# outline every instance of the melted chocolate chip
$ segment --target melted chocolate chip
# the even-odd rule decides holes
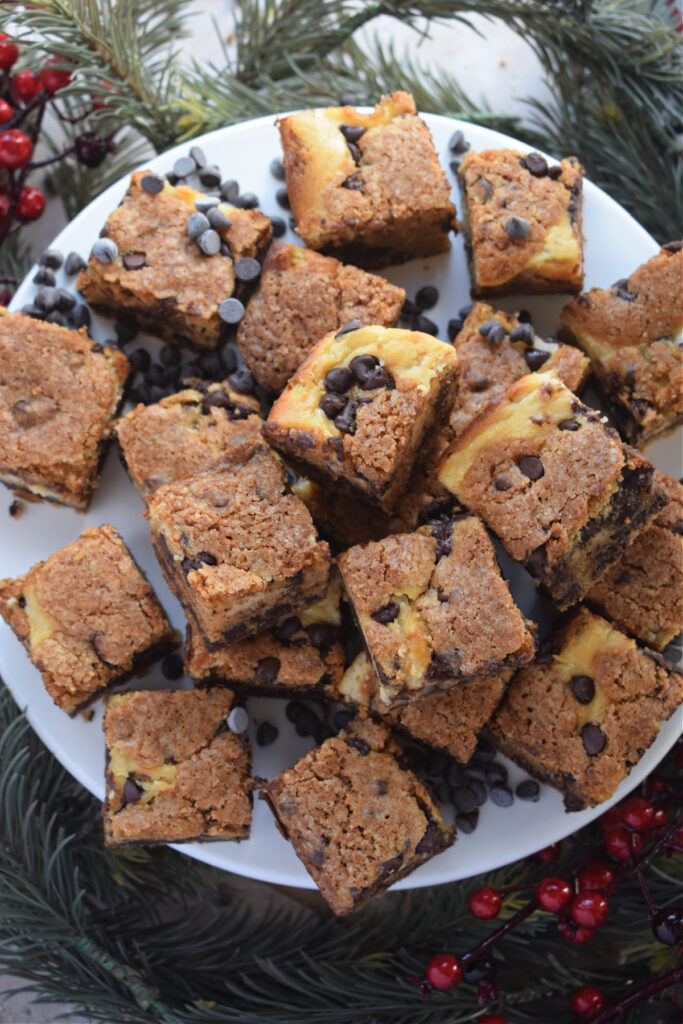
[[[367,742],[361,739],[354,738],[345,740],[348,746],[358,751],[361,756],[366,756],[370,753],[370,748]]]
[[[634,301],[637,297],[635,293],[631,292],[628,287],[629,281],[628,279],[619,279],[613,286],[617,293],[618,297],[624,301],[629,302]]]
[[[550,353],[541,350],[533,349],[529,349],[524,352],[524,359],[528,366],[533,371],[537,371],[550,357]]]
[[[128,253],[123,256],[122,261],[124,268],[130,271],[140,269],[146,265],[146,258],[144,253]]]
[[[326,393],[320,401],[319,406],[328,418],[333,420],[342,413],[346,405],[346,400],[341,394],[331,393]]]
[[[371,614],[371,618],[378,623],[383,624],[388,624],[394,621],[399,614],[400,610],[399,604],[395,602],[391,602],[382,607],[375,612]]]
[[[255,383],[252,373],[246,366],[242,366],[237,370],[228,376],[228,382],[231,388],[237,392],[247,394],[253,392]]]
[[[505,227],[505,231],[509,238],[515,241],[525,240],[530,235],[531,227],[529,221],[522,217],[514,216],[507,220]]]
[[[334,420],[335,425],[340,432],[352,435],[356,433],[356,415],[361,403],[355,400],[349,400],[346,404],[343,410]]]
[[[586,752],[589,756],[593,756],[599,753],[605,748],[607,741],[605,735],[597,724],[593,723],[588,723],[581,729],[581,737],[584,748]]]
[[[205,551],[200,551],[197,557],[201,560],[201,562],[208,565],[213,566],[217,565],[218,561],[216,557],[209,552]]]
[[[357,356],[352,359],[348,368],[350,372],[362,388],[368,378],[380,364],[377,357],[368,353]]]
[[[585,705],[589,704],[593,700],[595,693],[595,685],[593,679],[586,675],[575,675],[569,681],[569,686],[575,698],[580,704]]]
[[[568,431],[575,431],[580,429],[580,423],[575,419],[571,418],[560,422],[558,425],[558,429]]]
[[[473,184],[470,190],[475,198],[481,203],[484,204],[494,195],[494,189],[490,182],[485,177],[479,177]]]
[[[363,326],[361,320],[357,318],[354,318],[341,326],[336,333],[335,336],[337,338],[341,337],[348,333],[350,333],[359,329]]]
[[[534,482],[544,476],[544,468],[540,458],[536,456],[524,456],[517,464],[520,472]]]
[[[171,653],[164,657],[161,663],[162,673],[166,679],[173,680],[180,679],[184,674],[184,666],[182,657],[176,653]]]
[[[350,367],[342,366],[332,367],[326,374],[323,381],[326,391],[341,395],[347,392],[354,382],[354,374]]]
[[[539,546],[531,552],[527,560],[527,567],[532,576],[537,577],[541,576],[545,569],[547,564],[547,555],[544,546]]]
[[[354,126],[342,124],[339,128],[340,131],[348,143],[349,142],[355,143],[366,133],[366,128],[362,126]]]
[[[316,623],[306,627],[306,632],[312,645],[314,646],[324,654],[340,639],[340,628],[330,623]]]
[[[278,642],[285,644],[290,643],[293,637],[297,632],[301,631],[302,627],[300,620],[295,616],[291,616],[278,626],[272,628],[271,632]]]
[[[384,367],[380,366],[376,366],[371,372],[366,375],[363,381],[358,383],[362,390],[374,390],[380,388],[385,388],[391,391],[395,386],[395,382],[393,377],[389,371]]]
[[[512,487],[512,481],[504,474],[499,474],[494,480],[494,487],[499,491],[506,491]]]
[[[679,240],[667,243],[662,246],[663,250],[674,253],[679,251],[683,246],[683,241]]]
[[[443,849],[444,843],[444,838],[440,828],[434,822],[430,822],[424,835],[417,844],[414,852],[418,855],[433,855]],[[396,858],[400,864],[401,858]]]
[[[131,775],[129,776],[123,786],[121,798],[121,807],[123,808],[129,804],[137,802],[142,796],[144,791],[143,787],[138,784]]]
[[[260,683],[268,685],[276,681],[280,668],[280,662],[278,658],[274,657],[267,657],[260,660],[256,666],[255,675],[256,680]]]
[[[364,193],[364,187],[359,173],[356,173],[349,176],[341,183],[341,187],[346,189],[360,191],[358,192]]]

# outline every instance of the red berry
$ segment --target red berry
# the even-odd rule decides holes
[[[543,863],[550,863],[559,857],[561,849],[561,843],[555,843],[542,849],[537,852],[536,857]]]
[[[655,808],[652,821],[652,828],[658,828],[666,824],[667,820],[667,816],[665,808]]]
[[[585,1021],[591,1021],[595,1018],[604,1006],[604,996],[600,990],[591,986],[585,986],[578,989],[573,993],[571,1001],[571,1007],[573,1011],[581,1016]]]
[[[37,188],[28,186],[21,189],[17,205],[17,213],[20,219],[25,221],[38,219],[42,214],[45,208],[45,195]]]
[[[670,787],[667,781],[655,775],[651,775],[646,780],[643,787],[643,791],[645,798],[650,799],[662,792],[668,792]]]
[[[507,1024],[504,1018],[497,1015],[488,1015],[478,1020],[477,1024]]]
[[[581,945],[587,942],[594,936],[594,929],[577,926],[573,920],[565,918],[558,923],[558,929],[565,940],[576,945]]]
[[[426,978],[433,987],[442,990],[447,990],[456,987],[462,981],[463,970],[459,961],[450,954],[439,954],[430,960],[426,972]]]
[[[10,119],[13,115],[14,111],[11,105],[4,99],[0,99],[0,123],[4,123]]]
[[[42,87],[39,77],[29,70],[23,70],[14,75],[12,82],[12,89],[15,95],[25,104],[29,102],[37,93],[41,91]]]
[[[0,306],[8,306],[11,299],[11,293],[8,288],[0,288]]]
[[[100,166],[106,157],[108,150],[107,140],[93,132],[85,132],[76,137],[74,144],[77,158],[83,165],[93,168]]]
[[[40,71],[40,82],[49,95],[53,95],[61,89],[69,85],[71,81],[71,76],[69,72],[51,66],[47,66]]]
[[[621,824],[622,820],[622,807],[618,805],[611,808],[602,815],[599,819],[599,826],[603,833],[607,831],[616,825]]]
[[[8,213],[10,205],[10,201],[9,197],[5,194],[0,194],[0,224],[4,221]]]
[[[477,989],[477,1005],[480,1006],[487,1002],[491,1002],[497,999],[499,990],[497,985],[495,983],[487,982],[482,982]]]
[[[643,843],[642,836],[637,832],[629,832],[622,824],[609,829],[605,836],[605,846],[609,854],[617,860],[626,860],[630,859],[632,855],[638,853],[642,849]]]
[[[611,885],[615,878],[615,874],[609,866],[602,862],[592,862],[580,871],[577,876],[578,886],[580,891],[588,891],[601,890]]]
[[[3,33],[0,33],[0,70],[9,70],[17,60],[19,55],[19,48],[16,43],[11,40],[10,37]]]
[[[536,896],[539,906],[543,909],[553,913],[558,913],[565,909],[570,903],[572,895],[572,890],[570,885],[563,879],[551,877],[546,877],[538,884]]]
[[[622,808],[622,819],[625,824],[631,828],[638,829],[646,829],[651,827],[654,813],[654,807],[649,801],[639,797],[633,797],[626,801]]]
[[[593,929],[601,926],[606,922],[609,911],[609,905],[607,900],[601,893],[593,891],[591,892],[579,892],[572,900],[570,913],[574,921],[580,926]]]
[[[28,135],[17,129],[8,129],[0,134],[0,165],[12,169],[20,168],[26,165],[30,159],[33,151],[33,145]]]
[[[469,898],[469,906],[470,910],[475,917],[484,920],[495,918],[500,912],[502,900],[501,895],[497,890],[491,887],[486,886],[478,889],[472,892]]]

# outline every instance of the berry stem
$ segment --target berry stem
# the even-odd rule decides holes
[[[25,105],[18,108],[15,113],[3,126],[3,130],[17,127],[25,120],[26,116],[32,112],[38,105],[46,101],[47,95],[44,89],[42,89],[32,97]]]
[[[35,169],[44,167],[59,161],[64,158],[71,155],[75,152],[75,147],[71,146],[55,156],[39,161],[31,162],[27,167],[27,172]]]
[[[501,925],[486,938],[466,953],[459,957],[461,963],[465,965],[474,961],[499,941],[511,930],[521,923],[537,909],[538,905],[535,899],[530,901],[517,911],[510,919]]]
[[[652,845],[648,851],[638,860],[633,859],[633,863],[618,879],[619,882],[639,873],[644,869],[659,850],[671,840],[676,833],[683,825],[683,811],[677,817],[657,840]]]
[[[652,982],[646,984],[613,1006],[606,1009],[592,1020],[592,1024],[606,1024],[620,1017],[638,1003],[679,982],[683,982],[683,967],[679,967],[664,975]]]

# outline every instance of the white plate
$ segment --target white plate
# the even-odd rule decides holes
[[[75,539],[86,527],[109,522],[118,528],[153,585],[176,627],[184,628],[184,614],[163,579],[151,547],[147,522],[142,515],[143,504],[112,450],[107,460],[101,483],[87,515],[47,504],[28,504],[18,521],[0,512],[0,578],[24,573],[33,563]],[[604,811],[609,804],[579,813],[565,814],[558,792],[543,786],[541,799],[535,805],[516,800],[512,808],[502,810],[488,803],[482,808],[477,830],[403,880],[396,888],[410,888],[460,879],[501,866],[564,837]],[[98,798],[103,798],[104,749],[99,701],[92,722],[70,718],[53,704],[21,645],[0,619],[0,671],[38,734],[64,766]],[[657,244],[631,216],[590,182],[585,182],[586,286],[605,286],[622,277],[659,250]],[[255,800],[252,839],[241,843],[186,844],[177,847],[192,857],[245,876],[298,887],[313,888],[313,882],[287,842],[281,837],[264,802]],[[261,198],[261,208],[270,215],[282,214],[274,199],[278,184],[269,173],[270,161],[281,153],[274,115],[209,133],[199,141],[210,162],[218,164],[225,178],[234,177]],[[420,285],[431,282],[439,288],[440,302],[428,315],[438,323],[444,340],[447,320],[471,299],[462,237],[457,237],[449,255],[417,260],[385,272],[390,280],[405,287],[411,299]],[[269,778],[303,754],[313,742],[299,738],[284,715],[284,701],[255,697],[249,701],[252,741],[258,721],[267,718],[281,729],[277,743],[265,749],[254,746],[254,773]],[[128,176],[98,197],[61,232],[52,245],[66,254],[74,249],[86,258],[107,216],[123,197],[128,184]],[[448,141],[455,128],[462,128],[474,149],[522,144],[494,131],[434,115],[425,115],[444,167],[449,167]],[[609,803],[619,799],[645,777],[674,743],[680,730],[680,715],[663,726],[657,739]],[[540,335],[554,332],[565,296],[505,299],[500,304],[507,309],[529,307]],[[503,567],[524,610],[539,621],[545,618],[544,600],[537,595],[523,570],[503,557]],[[651,457],[660,468],[679,476],[680,438],[671,438],[651,448]],[[186,143],[145,165],[163,174],[190,148]],[[31,299],[36,288],[31,282],[35,267],[17,292],[11,307],[16,310]],[[102,342],[113,335],[107,319],[93,317],[93,335]],[[160,687],[167,685],[157,664],[137,686]],[[513,787],[524,775],[509,763]],[[289,229],[286,239],[297,241]]]

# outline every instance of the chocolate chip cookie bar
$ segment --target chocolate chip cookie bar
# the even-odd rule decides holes
[[[192,627],[188,626],[185,671],[199,685],[221,683],[252,694],[278,697],[291,696],[318,697],[338,687],[344,668],[340,607],[340,583],[337,575],[332,573],[327,592],[322,600],[301,610],[270,630],[214,651],[208,651]]]
[[[244,359],[259,383],[269,392],[280,392],[319,339],[357,318],[362,324],[377,324],[391,328],[398,322],[406,293],[382,278],[300,246],[277,242],[270,247],[263,265],[259,291],[251,300],[238,329],[237,340]]]
[[[98,480],[112,426],[120,404],[129,366],[126,356],[114,346],[104,348],[90,339],[85,330],[75,331],[0,308],[0,482],[22,494],[82,510],[87,509]]]
[[[220,311],[221,304],[234,296],[241,275],[242,259],[251,263],[259,258],[270,240],[271,220],[257,210],[246,210],[221,203],[205,214],[195,207],[207,198],[184,183],[175,186],[147,170],[132,174],[130,186],[120,206],[111,213],[89,258],[87,268],[80,271],[76,286],[90,304],[108,314],[132,318],[142,327],[167,340],[202,348],[215,348],[225,336],[228,329]]]
[[[659,253],[624,279],[605,289],[594,288],[574,300],[562,311],[560,333],[563,338],[581,347],[589,356],[614,423],[629,443],[643,449],[656,438],[671,432],[683,419],[683,242],[674,242],[663,247]]]
[[[567,810],[578,810],[607,800],[653,742],[660,728],[683,700],[683,674],[651,650],[643,649],[600,617],[582,607],[552,639],[552,652],[518,673],[490,726],[501,750],[535,776],[563,792]]]
[[[339,682],[335,697],[381,718],[397,733],[444,753],[462,763],[467,763],[475,752],[478,736],[501,702],[514,670],[507,670],[495,675],[481,677],[448,690],[435,693],[406,705],[388,710],[378,697],[378,678],[366,653],[362,651],[349,666]]]
[[[623,445],[615,431],[606,426],[598,413],[588,408],[552,373],[536,373],[520,378],[465,429],[446,452],[439,471],[439,481],[468,508],[480,515],[501,541],[512,558],[522,562],[562,610],[579,601],[635,536],[666,502],[666,497],[654,481],[654,467],[637,452]]]
[[[176,636],[151,587],[137,566],[118,532],[110,524],[85,530],[78,539],[35,565],[22,577],[0,580],[0,613],[26,648],[51,697],[61,709],[72,714],[107,686],[135,674],[149,663],[177,645]]]
[[[245,732],[233,732],[229,725],[234,696],[229,689],[185,691],[131,691],[106,698],[103,724],[106,746],[106,793],[103,808],[106,846],[196,841],[248,839],[252,813],[251,747]]]
[[[319,541],[309,513],[300,500],[288,492],[283,467],[262,441],[233,444],[211,469],[157,488],[149,497],[146,513],[152,528],[152,542],[166,578],[208,650],[213,650],[281,624],[300,609],[323,598],[328,583],[330,560],[328,544]]]
[[[585,600],[599,612],[622,629],[651,647],[662,651],[683,629],[683,487],[674,479],[656,471],[655,482],[669,496],[669,502],[642,532],[635,537],[618,560],[609,566],[602,578],[589,590]]]
[[[379,699],[390,708],[481,676],[489,676],[529,662],[534,656],[534,640],[499,570],[494,548],[479,518],[458,514],[444,517],[409,534],[393,535],[381,541],[351,548],[339,556],[338,563],[343,582],[379,682]]]
[[[348,325],[315,346],[274,405],[262,431],[267,440],[302,472],[324,485],[341,484],[390,513],[409,477],[421,442],[430,429],[446,416],[457,390],[457,357],[452,347],[420,332],[369,326]]]
[[[209,383],[197,381],[194,385],[149,405],[140,404],[116,422],[116,433],[124,463],[134,484],[143,496],[149,495],[158,487],[206,469],[220,458],[231,444],[259,439],[261,425],[258,400],[252,396],[234,392],[227,383]]]
[[[463,225],[470,263],[472,294],[477,297],[517,292],[579,292],[583,284],[582,191],[582,169],[575,157],[568,157],[553,167],[538,153],[523,154],[509,149],[468,152],[461,161],[458,177],[463,197]]]
[[[326,251],[361,266],[379,266],[447,251],[455,209],[451,201],[448,181],[439,163],[429,130],[417,114],[412,96],[401,91],[383,97],[372,113],[363,113],[350,106],[304,111],[279,120],[288,193],[298,231],[309,248]]]
[[[401,750],[385,726],[367,720],[356,724],[340,736],[330,738],[272,780],[262,792],[282,833],[289,842],[334,912],[340,917],[363,907],[375,896],[455,841],[455,828],[447,826],[431,794],[417,776],[400,765]]]

